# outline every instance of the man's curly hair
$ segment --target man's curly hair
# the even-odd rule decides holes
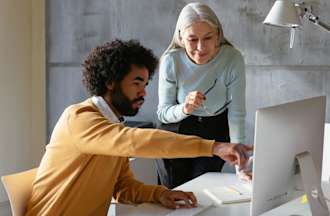
[[[111,42],[108,42],[101,46],[96,47],[89,55],[86,59],[83,65],[83,83],[90,95],[102,96],[108,91],[106,86],[109,82],[120,83],[123,79],[130,71],[132,65],[134,65],[147,68],[149,73],[149,80],[152,77],[158,64],[158,61],[151,50],[144,47],[136,40],[122,41],[117,39]]]

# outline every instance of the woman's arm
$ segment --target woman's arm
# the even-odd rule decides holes
[[[230,132],[231,142],[234,143],[245,143],[245,118],[246,114],[245,93],[246,82],[245,77],[245,66],[243,57],[240,53],[236,53],[233,58],[233,62],[231,65],[229,75],[226,82],[227,88],[228,89],[227,96],[232,99],[232,101],[228,109],[228,119]]]
[[[159,102],[157,112],[158,119],[163,123],[174,123],[179,122],[183,119],[189,116],[183,112],[184,103],[178,105],[177,98],[177,93],[178,87],[174,61],[173,57],[169,55],[165,55],[162,59],[160,64],[159,73],[159,84],[158,88]]]

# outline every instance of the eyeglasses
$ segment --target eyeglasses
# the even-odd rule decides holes
[[[215,115],[223,111],[232,101],[232,96],[231,94],[229,100],[226,101],[225,104],[218,109],[214,112],[210,111],[203,103],[201,106],[205,111],[207,114],[211,115]],[[215,86],[217,82],[217,79],[215,79],[214,82],[211,87],[210,87],[204,92],[204,96],[206,96]]]

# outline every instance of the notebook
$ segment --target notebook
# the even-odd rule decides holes
[[[247,184],[248,185],[242,184],[236,184],[234,185],[230,185],[218,187],[213,187],[204,189],[203,192],[213,201],[215,205],[228,204],[232,203],[247,202],[251,201],[251,195],[252,189],[248,187],[250,186]]]

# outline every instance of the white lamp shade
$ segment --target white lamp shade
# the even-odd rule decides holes
[[[297,27],[301,26],[301,22],[298,15],[296,8],[293,3],[289,0],[276,0],[273,6],[269,12],[263,23],[265,24],[277,26],[282,27]]]

